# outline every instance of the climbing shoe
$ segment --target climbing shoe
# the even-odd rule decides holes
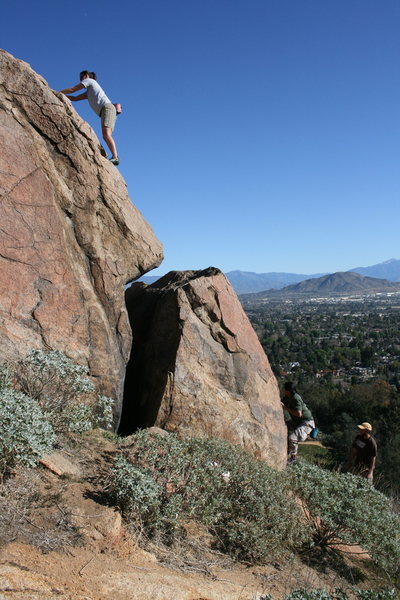
[[[109,160],[113,165],[118,166],[120,161],[118,157],[114,158],[113,157],[110,159]]]

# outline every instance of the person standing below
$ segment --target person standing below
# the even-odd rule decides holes
[[[288,463],[296,462],[298,450],[298,442],[305,441],[315,426],[314,420],[311,412],[303,401],[301,397],[297,392],[295,386],[292,382],[286,382],[284,386],[284,397],[282,400],[282,406],[290,418],[286,422],[288,430]]]
[[[96,80],[96,74],[85,70],[80,72],[80,83],[72,87],[61,90],[60,93],[64,94],[72,101],[88,100],[91,107],[97,115],[101,117],[101,121],[103,138],[111,152],[112,156],[109,161],[116,166],[119,164],[119,160],[115,143],[112,137],[112,133],[114,128],[117,114],[115,106],[109,99],[101,87]],[[68,95],[86,88],[85,92],[77,96]]]
[[[371,433],[372,427],[370,423],[365,422],[357,426],[358,434],[354,440],[352,445],[351,454],[348,465],[349,470],[354,463],[353,473],[358,475],[367,479],[372,483],[376,461],[377,451],[377,443]]]

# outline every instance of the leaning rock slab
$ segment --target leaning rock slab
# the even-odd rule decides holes
[[[234,291],[226,278],[218,269],[210,268],[204,271],[172,272],[153,284],[134,283],[126,292],[128,310],[134,335],[133,354],[127,373],[124,406],[120,433],[131,433],[135,428],[156,426],[185,435],[222,438],[241,445],[273,466],[283,467],[286,455],[286,433],[277,382],[261,345]]]
[[[27,64],[0,50],[0,293],[0,360],[19,358],[32,348],[56,349],[64,351],[69,357],[89,367],[90,374],[98,380],[102,391],[116,399],[116,412],[118,417],[125,367],[131,347],[131,334],[124,301],[124,285],[159,265],[162,260],[162,249],[151,228],[130,201],[125,182],[117,169],[101,156],[99,143],[93,131],[76,113],[68,99],[50,89],[47,83]]]

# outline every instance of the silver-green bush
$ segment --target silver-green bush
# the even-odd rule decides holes
[[[25,358],[18,361],[15,367],[15,377],[18,385],[23,392],[37,401],[49,417],[54,427],[59,431],[70,429],[70,422],[71,406],[93,402],[92,398],[88,398],[94,391],[94,384],[88,377],[86,367],[76,364],[62,352],[55,350],[47,352],[35,349],[29,352]],[[73,412],[72,413],[72,422],[76,423]]]
[[[63,412],[63,415],[69,431],[80,434],[84,433],[93,429],[93,410],[91,406],[83,403],[71,404],[66,407]]]
[[[136,466],[131,463],[123,456],[118,456],[115,462],[114,469],[114,484],[115,496],[121,508],[125,514],[133,516],[136,511],[140,512],[141,519],[147,522],[159,518],[159,509],[163,491],[161,486],[157,484],[151,472]]]
[[[308,590],[304,588],[300,588],[293,591],[284,597],[284,600],[348,600],[348,596],[344,590],[337,589],[333,592],[329,592],[324,589],[314,589]]]
[[[94,417],[94,422],[95,426],[105,430],[111,430],[113,426],[113,410],[114,400],[111,398],[104,395],[99,395],[96,403]]]
[[[95,427],[111,429],[113,417],[112,409],[113,399],[96,394],[93,382],[89,379],[86,368],[76,364],[59,351],[45,352],[41,350],[32,350],[22,359],[13,365],[0,365],[0,473],[4,474],[7,469],[12,469],[15,464],[34,465],[40,457],[51,449],[55,439],[55,432],[62,433],[66,432],[83,433]]]
[[[334,547],[338,544],[358,545],[368,552],[377,565],[391,577],[397,580],[400,575],[400,518],[392,509],[391,501],[376,489],[365,479],[352,475],[328,471],[301,461],[289,471],[294,493],[303,501],[306,509],[305,513],[312,528],[314,544],[322,547],[327,546]]]
[[[139,520],[148,535],[169,540],[177,539],[182,533],[181,524],[191,518],[206,526],[213,535],[218,548],[236,558],[253,562],[259,562],[284,553],[289,548],[299,546],[304,540],[304,527],[301,523],[301,510],[290,496],[285,474],[275,471],[240,448],[223,441],[194,439],[180,440],[171,434],[165,437],[143,431],[133,436],[134,444],[115,464],[113,474],[113,494],[128,520]]]
[[[112,429],[113,415],[112,410],[113,400],[105,396],[97,395],[94,384],[89,377],[87,368],[81,365],[76,364],[61,351],[53,350],[47,352],[35,349],[31,351],[15,365],[14,374],[17,386],[26,394],[36,400],[48,416],[56,431],[60,432],[71,431],[77,433],[83,433],[97,427]]]
[[[332,593],[324,589],[312,589],[308,590],[304,588],[299,588],[284,596],[284,600],[348,600],[355,597],[359,600],[396,600],[398,595],[395,589],[370,590],[350,589],[351,596],[349,597],[346,591],[341,588],[336,588]],[[262,597],[258,600],[264,600]],[[271,596],[268,600],[272,600]]]
[[[6,387],[0,390],[0,472],[3,473],[18,464],[34,466],[41,457],[51,449],[55,439],[53,428],[47,420],[37,402],[21,392]]]
[[[356,590],[357,598],[360,600],[395,600],[399,598],[399,593],[394,589],[385,589],[381,590]]]

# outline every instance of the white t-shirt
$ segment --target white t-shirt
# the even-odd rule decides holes
[[[98,84],[96,80],[89,78],[85,78],[81,82],[85,87],[87,91],[88,100],[91,107],[97,115],[99,115],[104,105],[111,102],[104,92],[100,85]]]

